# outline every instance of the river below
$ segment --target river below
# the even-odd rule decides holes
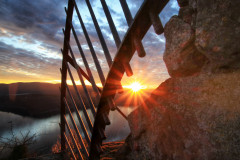
[[[60,131],[59,125],[60,121],[60,116],[58,115],[53,116],[43,119],[38,119],[20,116],[12,113],[0,112],[1,121],[0,122],[0,136],[2,141],[6,140],[6,138],[12,138],[12,134],[19,139],[21,139],[22,135],[26,135],[29,131],[29,136],[36,135],[35,138],[36,142],[30,146],[30,151],[35,152],[37,151],[37,154],[45,154],[51,152],[51,148],[57,141],[59,139]],[[107,141],[113,141],[122,140],[126,138],[130,132],[130,130],[126,119],[125,119],[116,111],[110,111],[109,117],[112,124],[106,127],[106,131]],[[135,108],[131,107],[119,107],[123,113],[127,115],[132,112]],[[77,120],[75,112],[74,114],[75,120]],[[81,110],[80,112],[81,116],[82,114]]]

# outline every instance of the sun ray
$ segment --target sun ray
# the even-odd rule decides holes
[[[143,86],[140,82],[136,81],[133,82],[129,84],[131,85],[123,86],[124,88],[128,88],[132,90],[132,92],[136,92],[135,93],[140,91],[141,89],[145,89],[146,87],[147,86]]]

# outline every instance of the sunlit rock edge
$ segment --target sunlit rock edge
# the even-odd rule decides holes
[[[171,18],[165,27],[166,47],[164,58],[167,68],[171,77],[161,84],[152,94],[146,102],[128,116],[128,120],[131,131],[122,148],[118,151],[121,159],[178,159],[182,160],[195,159],[229,159],[234,160],[240,159],[240,101],[239,97],[240,93],[240,47],[239,43],[240,39],[240,15],[239,13],[240,1],[232,0],[179,0],[180,8],[179,15]]]

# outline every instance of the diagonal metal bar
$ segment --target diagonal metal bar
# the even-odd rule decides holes
[[[106,112],[106,114],[108,114],[110,110],[109,106],[107,104],[106,106],[107,98],[110,96],[114,97],[116,93],[116,92],[109,93],[113,87],[114,85],[118,85],[122,78],[125,71],[122,65],[122,61],[125,60],[124,61],[129,63],[132,58],[134,53],[136,50],[135,46],[133,43],[133,39],[134,39],[133,35],[138,35],[138,38],[141,40],[147,32],[152,24],[152,23],[149,17],[149,8],[150,10],[153,6],[157,6],[155,8],[155,13],[159,14],[161,10],[162,10],[169,0],[160,0],[162,1],[156,0],[153,1],[149,0],[145,0],[142,5],[135,17],[134,20],[128,30],[120,46],[114,59],[113,65],[112,66],[109,72],[102,92],[100,101],[98,106],[98,110],[95,119],[93,131],[94,134],[92,136],[90,150],[90,159],[98,159],[100,158],[100,154],[97,150],[96,148],[96,144],[102,144],[102,139],[99,137],[101,137],[98,132],[98,127],[105,123],[102,117],[102,113]],[[129,46],[133,46],[132,47],[131,49],[125,49],[129,47]]]
[[[96,93],[97,99],[100,99],[100,95],[99,92],[98,87],[97,87],[94,79],[90,68],[84,53],[81,46],[76,33],[74,28],[72,25],[72,30],[74,37],[74,38],[76,42],[81,56],[87,72],[89,76],[90,83],[92,84],[92,87],[95,93]]]
[[[130,25],[131,27],[131,25],[133,21],[133,19],[129,8],[126,2],[126,0],[120,0],[120,3],[121,5],[125,16],[129,27]]]
[[[106,59],[108,63],[109,67],[110,68],[112,64],[112,59],[108,49],[105,41],[99,26],[94,13],[90,3],[89,0],[85,0],[89,10],[96,30],[101,44],[105,55]]]
[[[65,97],[64,101],[69,114],[71,120],[74,128],[78,137],[78,138],[80,142],[80,144],[85,153],[87,153],[88,152],[83,140],[83,139],[80,132],[79,131],[79,130],[74,119],[70,108],[67,102],[66,98]]]
[[[110,106],[110,107],[115,109],[126,119],[127,119],[126,115],[116,106],[113,104],[111,100],[108,101],[108,102]],[[77,43],[78,45],[79,43],[79,48],[81,54],[82,52],[84,59],[85,57],[85,56],[81,48],[78,38],[77,38],[75,30],[73,26],[72,27],[72,31],[73,29],[74,38],[76,35],[76,39],[75,39]],[[76,60],[72,51],[70,44],[69,45],[69,49],[71,54],[73,58],[72,59],[73,66],[77,65]],[[94,81],[94,80],[93,78],[93,83],[91,83],[96,85]],[[75,80],[72,80],[73,85],[74,84],[76,83],[74,82],[73,81]],[[87,66],[88,66],[87,60],[86,62]],[[63,28],[63,32],[64,34],[64,30]],[[70,70],[69,68],[69,72],[71,72]],[[90,74],[91,76],[92,74],[90,72]],[[82,101],[81,98],[80,101]],[[81,69],[80,66],[79,68]],[[90,67],[89,70],[91,72],[90,70]],[[77,68],[76,66],[75,68]],[[111,98],[110,96],[109,98]],[[84,104],[83,105],[84,107]]]
[[[76,69],[72,58],[68,55],[66,57],[66,61],[70,63],[75,69],[80,71],[82,75],[88,82],[92,84],[88,75],[83,71],[81,67],[77,64],[77,68]],[[97,89],[100,94],[102,91],[98,86]]]
[[[112,18],[106,3],[105,0],[100,0],[105,14],[108,22],[109,24],[110,29],[112,33],[115,43],[117,47],[118,49],[121,43],[121,41],[115,26]]]
[[[118,49],[119,45],[120,47],[121,42],[120,38],[115,26],[112,18],[107,5],[105,1],[106,0],[100,0],[106,16],[110,27],[110,29],[113,35],[115,43]],[[110,107],[110,108],[114,108],[115,109],[126,119],[126,115],[124,115],[124,114],[118,107],[113,104],[111,99],[113,99],[113,97],[109,97],[108,103]]]
[[[134,47],[132,38],[133,39],[132,35],[134,35],[138,34],[139,39],[143,39],[144,36],[147,32],[151,25],[151,22],[148,15],[149,9],[152,5],[156,5],[157,7],[155,12],[160,14],[160,12],[167,3],[170,0],[165,0],[159,1],[155,0],[153,4],[151,0],[145,0],[143,4],[136,15],[136,16],[133,23],[127,32],[120,47],[117,52],[117,55],[115,56],[115,60],[112,67],[111,68],[107,77],[106,83],[104,88],[102,92],[103,92],[101,96],[102,98],[107,97],[109,96],[108,91],[112,89],[112,85],[116,85],[119,83],[123,76],[124,71],[122,64],[121,64],[123,60],[127,62],[129,62],[131,59],[133,55],[136,50],[135,45]],[[127,50],[127,49],[129,45],[133,47],[132,48],[131,50]]]
[[[68,130],[71,138],[76,149],[77,149],[80,159],[84,160],[83,159],[82,154],[77,143],[76,139],[75,139],[71,129],[66,118],[66,116],[63,118],[65,118],[65,122]],[[86,155],[88,156],[88,151]]]
[[[144,57],[146,54],[143,46],[141,42],[141,40],[138,36],[138,34],[134,35],[132,35],[133,37],[133,44],[134,44],[136,49],[139,56],[140,57]],[[129,8],[126,2],[126,0],[120,0],[120,3],[121,5],[125,16],[129,27],[130,27],[133,21],[133,19]]]
[[[72,0],[74,4],[78,18],[82,28],[87,42],[90,49],[91,54],[93,58],[95,65],[99,75],[101,83],[102,83],[102,86],[104,86],[105,82],[105,78],[102,70],[97,57],[94,49],[90,39],[89,37],[86,29],[80,14],[79,10],[75,1],[76,0]]]
[[[92,137],[91,141],[89,159],[99,159],[100,157],[102,141],[105,137],[104,130],[106,125],[110,123],[107,116],[111,107],[114,103],[113,99],[116,93],[119,89],[119,85],[125,71],[128,76],[132,75],[132,71],[131,67],[129,63],[136,49],[138,54],[141,57],[145,56],[145,52],[141,41],[143,37],[146,33],[150,26],[153,25],[154,29],[157,34],[162,33],[163,29],[161,22],[158,15],[165,5],[167,4],[168,0],[145,0],[138,12],[133,20],[129,9],[127,5],[126,0],[120,0],[120,2],[129,26],[129,28],[124,38],[122,43],[118,46],[118,50],[111,67],[106,80],[103,73],[91,41],[89,37],[86,29],[82,20],[80,13],[76,4],[75,0],[68,0],[71,1],[72,8],[75,8],[86,39],[92,56],[98,72],[102,85],[104,86],[98,106],[98,108],[92,132]],[[67,85],[66,82],[67,71],[69,70],[71,76],[71,72],[67,62],[69,62],[77,71],[79,76],[81,73],[81,68],[77,64],[69,42],[70,37],[69,24],[71,28],[72,19],[67,18],[66,26],[68,25],[68,29],[66,28],[66,33],[64,33],[67,41],[64,40],[63,60],[62,64],[64,71],[62,74],[62,80],[61,103],[62,110],[61,114],[65,115],[65,111],[63,108],[66,104],[62,105],[63,100],[66,96],[66,88],[68,92],[72,102],[79,115],[78,109]],[[98,26],[96,18],[90,4],[89,0],[86,0],[90,13],[93,19],[96,30]],[[61,135],[65,135],[65,126],[68,122],[63,121],[64,125],[64,129],[61,129]],[[68,54],[68,48],[72,56],[71,58]],[[68,17],[73,15],[69,15],[69,11],[66,10]],[[90,78],[90,75],[88,74],[90,82],[93,84]],[[103,48],[104,42],[100,41]],[[116,28],[113,23],[114,28],[117,34]],[[70,80],[74,81],[73,76]],[[100,88],[96,89],[97,93]],[[75,90],[77,88],[75,83]],[[62,146],[65,141],[61,140],[63,141]],[[81,125],[81,121],[79,120],[79,121]],[[82,122],[83,126],[85,124]],[[117,44],[115,40],[116,46]],[[93,107],[95,109],[94,104]],[[68,105],[69,111],[70,109]]]
[[[88,124],[88,126],[90,130],[91,132],[93,127],[92,124],[92,123],[90,119],[89,115],[85,106],[82,98],[79,93],[77,88],[73,77],[70,69],[68,65],[69,64],[65,64],[67,65],[68,72],[71,80],[73,84],[73,86],[77,95],[79,99],[81,108],[84,114],[86,120]]]
[[[88,103],[92,112],[92,113],[95,118],[96,112],[95,107],[93,103],[87,88],[84,81],[80,71],[78,70],[77,69],[78,76],[79,78],[85,93],[86,97],[88,101]],[[73,53],[71,49],[72,48],[68,48],[70,49],[70,53],[73,58],[74,64],[76,66],[77,66],[77,62],[76,61]],[[71,73],[70,69],[69,70]]]
[[[64,138],[66,141],[69,149],[74,160],[77,160],[77,157],[76,159],[75,153],[74,153],[70,143],[65,133],[64,134]]]
[[[110,108],[114,108],[115,109],[126,119],[127,119],[126,115],[116,106],[113,104],[111,100],[108,100],[108,105],[109,103]],[[73,78],[70,70],[68,65],[67,65],[69,72],[71,80],[73,84],[73,86],[76,86],[75,82]],[[81,97],[79,94],[78,90],[76,88],[75,90],[79,96],[78,96],[81,103],[81,106],[84,106],[85,109],[85,106]],[[74,56],[70,45],[69,44],[70,53]],[[75,64],[76,62],[73,63]],[[113,97],[108,97],[111,98]],[[74,59],[76,58],[72,58]],[[76,60],[72,60],[74,61]]]
[[[116,106],[116,110],[127,120],[127,116],[117,107]]]
[[[86,79],[87,80],[91,83],[90,80],[89,76],[78,66],[77,66],[82,74]],[[66,61],[68,62],[74,67],[73,59],[72,59],[68,54],[65,58]],[[101,92],[101,90],[98,91]],[[62,50],[61,52],[63,52]]]
[[[110,99],[113,97],[109,97],[108,103],[110,107],[110,108],[114,108],[115,109],[126,119],[127,119],[126,115],[116,106],[114,105]],[[69,68],[69,66],[67,65],[69,72],[71,80],[73,84],[73,86],[77,86],[75,84],[75,82],[72,76],[71,71]],[[76,61],[70,45],[69,46],[70,52],[73,57],[73,62],[75,67]],[[82,106],[84,106],[84,109],[85,107],[84,103],[83,105],[83,101],[82,99],[77,90],[76,88],[75,91],[77,91],[77,94],[81,103],[82,103]],[[95,117],[96,113],[96,111],[94,115]]]
[[[101,89],[98,87],[97,86],[94,79],[90,68],[88,64],[87,60],[83,51],[80,43],[78,39],[78,37],[74,28],[74,27],[71,22],[67,22],[70,23],[74,37],[75,41],[77,45],[81,56],[87,72],[88,74],[87,78],[84,74],[86,73],[81,71],[83,70],[79,67],[80,70],[83,75],[92,85],[92,87],[96,95],[96,99],[98,100],[100,99],[100,95]],[[72,58],[70,63],[74,68],[74,64]],[[65,11],[67,15],[67,10],[65,6]],[[64,34],[64,30],[63,28],[63,32]],[[70,47],[70,44],[69,45]]]
[[[76,112],[77,116],[78,119],[81,126],[83,132],[88,143],[90,143],[90,138],[88,134],[87,130],[83,121],[80,115],[79,111],[75,102],[69,89],[69,88],[65,82],[66,87],[72,103]]]
[[[150,10],[149,12],[149,16],[151,20],[152,24],[156,34],[159,35],[163,33],[164,31],[164,29],[160,19],[157,13],[154,12],[154,10]]]

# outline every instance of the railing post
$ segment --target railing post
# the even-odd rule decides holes
[[[103,151],[101,147],[104,139],[106,139],[105,131],[106,125],[110,125],[109,114],[110,110],[117,110],[126,120],[127,118],[115,104],[114,99],[116,94],[123,90],[121,84],[121,80],[125,72],[129,76],[133,75],[133,73],[130,62],[136,50],[140,58],[146,55],[141,41],[149,29],[152,24],[157,34],[163,33],[163,28],[158,15],[169,0],[145,0],[136,15],[134,19],[125,0],[120,0],[121,5],[129,27],[129,28],[121,43],[121,40],[118,34],[105,0],[100,0],[102,4],[105,13],[118,50],[113,62],[112,62],[110,54],[89,0],[85,0],[101,43],[103,49],[109,66],[111,66],[108,74],[106,80],[92,43],[89,36],[78,8],[75,0],[68,0],[68,9],[65,8],[66,14],[66,23],[64,33],[64,42],[62,52],[63,56],[61,74],[61,121],[60,125],[61,129],[61,149],[62,153],[66,152],[66,145],[68,145],[73,158],[76,159],[82,159],[89,158],[90,160],[100,159],[100,155]],[[72,23],[73,13],[74,7],[88,45],[101,82],[103,86],[102,90],[96,86],[96,84],[88,63]],[[83,71],[77,61],[71,48],[70,39],[71,29],[84,64],[86,68],[87,74]],[[89,92],[83,77],[85,77],[92,85],[93,89],[97,94],[99,101],[96,113],[94,104],[92,101],[94,95]],[[71,64],[77,72],[83,90],[78,90],[73,74],[68,64]],[[66,84],[67,74],[70,76],[76,95],[71,94],[70,87]],[[87,109],[90,109],[95,120],[93,125],[88,112]],[[71,113],[75,111],[79,123],[75,123],[75,119]],[[72,122],[71,125],[66,118],[66,112],[68,113]],[[86,107],[83,99],[84,95],[88,103],[86,103]],[[81,107],[83,114],[81,114],[78,106]],[[73,147],[69,140],[72,140],[75,147]],[[75,101],[74,97],[77,97],[79,101]],[[71,108],[68,102],[70,100]],[[80,157],[77,157],[77,151]],[[86,142],[82,139],[85,138]],[[80,102],[80,105],[76,104]]]
[[[64,153],[66,149],[65,144],[66,144],[65,137],[65,121],[64,117],[66,112],[65,107],[64,99],[66,95],[66,88],[64,84],[65,84],[67,76],[67,67],[65,62],[66,60],[66,58],[65,58],[68,54],[68,43],[70,39],[70,35],[71,27],[69,23],[68,24],[69,20],[71,23],[72,19],[72,18],[74,6],[73,2],[70,0],[68,2],[68,13],[66,18],[65,31],[64,37],[63,52],[62,68],[61,83],[61,95],[60,102],[61,106],[60,111],[61,109],[60,121],[60,125],[61,145],[61,152]]]

